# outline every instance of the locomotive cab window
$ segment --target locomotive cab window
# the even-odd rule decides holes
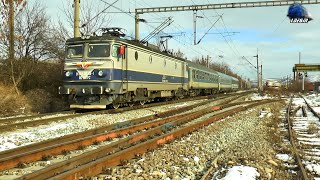
[[[81,44],[79,45],[73,45],[67,46],[66,52],[67,56],[67,58],[82,58],[83,56],[83,45]]]
[[[88,49],[88,57],[109,57],[110,53],[110,46],[107,44],[89,44]]]

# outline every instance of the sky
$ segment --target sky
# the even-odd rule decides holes
[[[256,61],[257,49],[259,56],[259,65],[261,62],[263,67],[262,72],[264,79],[275,78],[293,77],[292,67],[299,62],[299,52],[301,52],[301,63],[312,64],[320,64],[319,54],[320,38],[320,5],[304,5],[312,15],[313,20],[306,24],[292,24],[286,16],[289,7],[268,7],[212,10],[198,11],[197,15],[205,18],[197,18],[197,40],[204,37],[198,45],[193,45],[193,11],[179,12],[143,14],[139,17],[147,20],[148,24],[140,23],[140,37],[143,38],[168,17],[172,16],[174,21],[171,25],[164,29],[164,32],[169,34],[173,33],[178,35],[169,40],[169,49],[180,50],[186,55],[187,59],[191,60],[196,57],[209,56],[211,62],[226,63],[230,66],[233,71],[244,78],[248,78],[252,80],[256,79],[256,69],[251,65],[256,66]],[[142,8],[187,5],[193,5],[236,2],[245,2],[237,0],[164,0],[118,0],[115,4],[115,6],[125,11],[134,12],[135,8]],[[126,30],[128,35],[134,35],[134,14],[116,13],[120,10],[110,7],[105,13],[111,20],[109,27],[120,27]],[[39,0],[27,0],[31,4],[37,1],[41,1],[46,7],[46,11],[52,18],[53,23],[57,22],[59,18],[64,22],[65,15],[62,10],[65,7],[71,8],[71,3],[74,0],[57,0],[53,1]],[[117,0],[81,0],[81,6],[85,5],[87,1],[91,3],[95,3],[101,10],[107,6],[104,2],[112,3]],[[320,73],[315,73],[308,72],[309,77]],[[223,17],[217,21],[219,14]],[[98,10],[92,14],[98,14]],[[215,21],[217,22],[212,28],[212,26]],[[208,30],[209,34],[205,35]]]

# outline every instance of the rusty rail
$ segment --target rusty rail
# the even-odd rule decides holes
[[[307,106],[313,114],[315,116],[320,120],[320,116],[311,106],[301,94],[300,97],[304,99],[304,100],[307,105]]]
[[[297,112],[301,109],[301,106],[299,106],[293,110],[291,114],[293,116],[295,116]]]
[[[123,162],[147,151],[155,148],[160,145],[171,141],[205,126],[215,121],[226,117],[255,106],[269,102],[271,101],[262,101],[264,102],[254,103],[245,107],[238,107],[218,114],[206,120],[200,121],[186,127],[183,127],[160,136],[156,136],[167,131],[178,125],[182,124],[203,115],[203,111],[181,116],[178,120],[172,121],[152,129],[145,132],[115,143],[109,145],[104,148],[101,148],[90,154],[83,154],[69,162],[62,162],[55,165],[54,169],[44,169],[23,177],[22,179],[43,179],[53,177],[56,179],[75,179],[84,178],[101,173],[106,167],[114,166],[123,163]],[[128,143],[125,147],[119,145],[118,142],[123,143],[124,140]],[[148,139],[149,138],[153,139],[134,145],[139,141]],[[108,155],[111,152],[115,151],[119,150],[118,152]],[[216,108],[210,110],[211,112],[220,108],[214,107]],[[93,158],[95,161],[91,162]],[[209,112],[209,109],[205,110]],[[82,161],[86,160],[84,163]]]
[[[136,124],[142,123],[154,120],[158,118],[164,118],[179,113],[190,110],[196,107],[210,103],[215,100],[211,100],[202,102],[192,105],[175,109],[157,114],[135,119],[129,121],[121,122],[98,128],[61,137],[37,143],[3,152],[0,153],[0,171],[3,170],[15,167],[22,162],[31,162],[36,160],[40,160],[42,157],[55,155],[60,154],[64,151],[68,151],[76,149],[81,146],[86,146],[110,138],[112,138],[126,134],[131,133],[135,131],[145,129],[143,128],[148,128],[162,124],[164,123],[159,121],[144,123],[147,124],[143,127],[138,127]],[[226,101],[222,104],[227,104],[240,97],[238,96]],[[164,122],[165,122],[174,118],[168,118]],[[209,110],[205,110],[201,113],[204,113]],[[183,116],[184,115],[179,115],[175,117]],[[110,131],[107,133],[105,132]]]
[[[48,118],[46,119],[34,120],[23,122],[13,123],[17,121],[22,121],[28,119],[36,118],[40,118],[49,115],[53,115],[56,113],[52,113],[40,115],[26,117],[22,117],[6,119],[1,121],[1,123],[10,123],[11,121],[11,124],[0,125],[0,132],[2,132],[14,129],[23,128],[31,126],[35,126],[49,123],[50,122],[65,120],[65,119],[78,117],[90,114],[110,114],[119,113],[131,110],[146,108],[163,105],[182,102],[190,101],[191,98],[185,98],[187,99],[182,99],[174,101],[163,102],[148,104],[131,107],[126,107],[118,109],[112,109],[96,111],[88,112],[84,113],[74,114],[63,116]],[[215,97],[212,95],[210,96],[203,96],[192,98],[194,100],[206,99]],[[229,97],[230,95],[231,94],[226,95],[222,94],[218,94],[216,99],[219,99]],[[234,94],[236,93],[232,94],[231,95],[237,95],[239,96],[247,94],[251,92],[242,92],[244,93]],[[72,112],[74,111],[69,111]]]
[[[8,124],[13,123],[17,121],[23,121],[29,119],[41,118],[47,116],[58,114],[73,114],[76,112],[74,111],[63,111],[63,112],[47,113],[34,115],[18,117],[12,117],[0,119],[0,123],[3,124]]]

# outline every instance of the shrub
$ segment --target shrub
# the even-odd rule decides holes
[[[0,85],[0,115],[4,116],[13,115],[24,113],[28,112],[29,110],[30,109],[28,104],[27,103],[26,98],[22,95],[18,95],[15,90],[13,86],[9,86],[1,84]]]
[[[50,93],[43,89],[33,89],[29,91],[27,91],[26,96],[33,112],[40,113],[45,113],[59,111],[63,110],[65,106],[65,102],[62,100],[54,96]]]
[[[319,128],[315,122],[311,122],[310,124],[309,122],[308,129],[309,130],[307,130],[309,134],[314,134],[318,132]]]

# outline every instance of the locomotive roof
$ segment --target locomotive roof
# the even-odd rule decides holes
[[[89,41],[95,42],[114,41],[118,41],[124,43],[125,43],[143,48],[159,53],[163,55],[183,61],[188,61],[188,60],[178,57],[172,55],[166,52],[160,51],[159,49],[148,47],[150,46],[146,46],[140,43],[135,40],[131,40],[117,37],[118,36],[114,36],[107,34],[100,36],[90,36],[90,37],[86,39],[79,37],[75,38],[71,38],[66,41],[66,45],[71,44],[83,42],[91,42]]]
[[[208,68],[202,65],[196,63],[189,60],[184,59],[179,57],[176,57],[166,52],[163,52],[158,49],[152,48],[144,45],[140,43],[135,40],[131,40],[122,38],[116,36],[108,35],[110,34],[105,34],[101,36],[89,36],[86,38],[79,37],[73,38],[68,39],[66,42],[67,46],[69,44],[74,44],[82,42],[82,43],[87,42],[100,42],[113,41],[117,41],[128,44],[136,46],[150,50],[161,54],[173,58],[183,61],[187,62],[190,67],[194,67],[199,69],[213,73],[217,73],[225,77],[233,77],[228,75],[227,75]]]

